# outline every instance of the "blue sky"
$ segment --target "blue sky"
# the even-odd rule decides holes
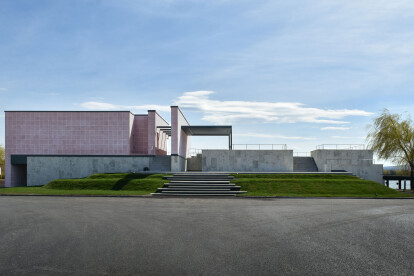
[[[245,1],[241,0],[201,1],[73,0],[69,1],[49,0],[0,0],[0,143],[4,144],[4,110],[98,110],[129,109],[135,113],[142,113],[155,106],[166,119],[170,120],[166,107],[177,104],[181,106],[191,124],[233,124],[234,143],[286,144],[298,152],[313,150],[319,144],[365,143],[366,126],[384,107],[394,112],[413,112],[414,104],[414,6],[411,0],[317,1]],[[225,147],[227,140],[220,138],[211,140],[195,137],[191,143],[194,148],[208,148]]]

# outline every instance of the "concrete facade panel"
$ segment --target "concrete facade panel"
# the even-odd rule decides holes
[[[195,155],[197,156],[193,156],[189,158],[187,158],[187,170],[190,171],[201,171],[202,169],[202,155],[200,154]]]
[[[184,157],[176,155],[172,155],[171,158],[171,171],[174,172],[179,172],[186,171],[186,160]]]
[[[123,157],[91,156],[80,157],[76,156],[28,156],[27,161],[27,186],[35,186],[44,185],[55,179],[78,178],[83,178],[95,173],[117,173],[140,172],[144,171],[144,167],[151,168],[158,158],[166,159],[166,156],[127,156]],[[158,162],[157,167],[157,171],[170,171],[170,161],[168,162]],[[163,168],[159,166],[165,164]]]
[[[375,181],[383,185],[383,165],[379,165],[373,164],[373,150],[329,150],[321,149],[312,151],[311,154],[320,172],[330,172],[334,170],[345,170],[352,173],[357,176],[364,179],[369,180]]]
[[[293,150],[202,150],[202,171],[217,171],[240,172],[293,172]]]

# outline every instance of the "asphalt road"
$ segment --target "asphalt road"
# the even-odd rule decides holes
[[[126,198],[34,197],[0,196],[0,275],[305,275],[414,275],[414,200],[336,199],[273,199],[269,200],[202,198]]]

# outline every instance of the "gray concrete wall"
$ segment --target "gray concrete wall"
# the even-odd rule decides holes
[[[187,171],[201,171],[202,169],[202,155],[200,154],[195,155],[197,156],[193,156],[189,158],[187,158]]]
[[[112,157],[90,156],[85,157],[65,156],[27,156],[27,186],[33,186],[44,185],[55,179],[74,178],[83,178],[95,173],[114,173],[137,172],[143,171],[145,167],[151,168],[152,164],[158,161],[156,156],[142,156],[118,157],[120,156]],[[162,171],[170,171],[169,162],[168,164]],[[164,158],[167,156],[162,156],[160,157]],[[159,170],[159,164],[157,164]]]
[[[172,155],[171,158],[171,171],[174,172],[179,172],[186,171],[186,160],[184,157],[177,155]]]
[[[375,181],[379,183],[383,184],[382,176],[383,174],[383,165],[379,164],[373,164],[373,150],[316,150],[311,152],[311,155],[314,159],[319,171],[322,172],[329,172],[333,170],[345,170],[352,173],[357,176],[364,179],[369,180]]]
[[[202,150],[202,171],[218,171],[241,172],[293,172],[293,150]]]

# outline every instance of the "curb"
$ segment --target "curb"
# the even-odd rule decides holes
[[[145,195],[58,195],[38,194],[16,194],[10,193],[12,194],[0,194],[0,196],[23,196],[44,197],[129,197],[133,198],[134,197],[151,198],[151,196]]]
[[[154,198],[158,199],[173,198],[206,198],[206,199],[210,198],[231,199],[260,199],[264,200],[269,199],[267,200],[276,199],[356,199],[354,200],[361,199],[379,199],[377,200],[386,199],[404,199],[413,200],[414,197],[294,197],[272,196],[212,196],[177,196],[173,195],[169,196],[162,196],[140,195],[58,195],[36,194],[0,194],[0,196],[14,196],[19,197],[17,196],[25,197],[23,196],[40,197],[102,197],[125,198],[149,198],[147,199]]]

